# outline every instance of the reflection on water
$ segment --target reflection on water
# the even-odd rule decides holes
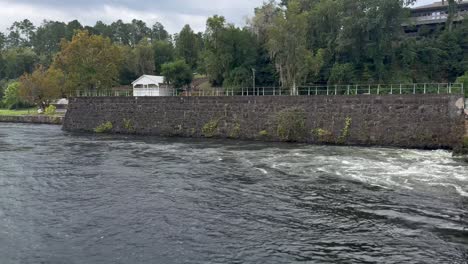
[[[315,146],[209,140],[144,138],[140,137],[78,135],[64,132],[55,126],[0,124],[0,249],[1,263],[292,263],[296,262],[319,263],[467,263],[468,254],[468,165],[452,158],[449,152],[369,148]]]

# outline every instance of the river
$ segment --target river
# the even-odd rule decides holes
[[[63,133],[59,126],[8,124],[0,124],[0,263],[168,263],[453,263],[468,263],[468,164],[453,158],[449,152],[375,148],[339,147],[213,140],[177,139]]]

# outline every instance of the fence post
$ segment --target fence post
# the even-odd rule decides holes
[[[335,85],[335,97],[337,94],[337,85]]]
[[[400,82],[400,96],[402,93],[402,84]]]
[[[350,93],[350,85],[347,85],[347,94],[349,97]]]
[[[440,84],[436,85],[438,86],[438,94],[440,94]]]
[[[378,84],[377,91],[377,95],[380,95],[380,84]]]
[[[424,94],[426,94],[426,83],[424,83]]]
[[[315,95],[318,95],[318,87],[316,85],[315,90]]]
[[[357,83],[355,89],[356,87],[356,95],[358,95],[358,85]]]
[[[311,94],[310,92],[311,88],[309,85],[308,90],[308,96],[312,95]]]
[[[450,82],[449,87],[449,94],[453,93],[452,92],[452,85]]]
[[[413,94],[416,94],[416,84],[413,84]]]
[[[463,96],[464,94],[464,83],[461,83],[461,92]]]
[[[371,93],[371,85],[369,83],[368,90],[369,96]]]
[[[393,84],[391,84],[391,89],[390,94],[393,95]]]
[[[329,94],[329,86],[327,84],[327,97]]]

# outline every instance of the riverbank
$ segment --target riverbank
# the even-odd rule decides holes
[[[62,125],[64,120],[64,116],[60,116],[34,115],[0,115],[0,123],[24,123],[41,124]]]

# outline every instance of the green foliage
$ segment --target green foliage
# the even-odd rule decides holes
[[[234,126],[230,132],[229,134],[229,138],[230,138],[234,139],[239,137],[240,135],[241,130],[241,126],[239,122],[236,122]]]
[[[467,96],[468,98],[468,70],[464,75],[457,78],[456,83],[458,83],[463,84],[465,96]]]
[[[154,50],[150,43],[144,38],[133,50],[132,55],[134,68],[134,72],[139,76],[146,74],[153,75],[155,72],[154,54]]]
[[[19,89],[20,83],[18,82],[13,82],[9,84],[5,90],[3,99],[2,103],[6,108],[11,109],[15,107],[21,101],[19,95]]]
[[[106,121],[108,122],[103,123],[95,128],[94,131],[96,133],[109,133],[113,129],[113,125],[110,121]]]
[[[165,41],[155,41],[153,44],[154,53],[154,57],[155,71],[157,75],[161,75],[162,67],[163,64],[168,63],[174,60],[175,54],[174,48],[172,44],[172,43]]]
[[[465,136],[463,139],[463,146],[464,148],[468,149],[468,136]]]
[[[344,144],[349,137],[350,135],[350,129],[352,121],[352,118],[348,117],[345,120],[344,128],[342,129],[340,137],[338,139],[338,143],[340,144]]]
[[[259,132],[259,136],[261,137],[265,137],[269,136],[269,134],[267,130],[263,130]]]
[[[121,20],[108,24],[99,21],[93,26],[84,26],[75,20],[67,23],[56,21],[45,21],[37,27],[27,19],[15,22],[4,33],[0,33],[0,79],[11,80],[33,72],[40,63],[46,72],[51,68],[63,73],[60,92],[66,95],[77,90],[103,90],[119,84],[129,84],[142,74],[164,75],[162,65],[184,60],[191,72],[195,72],[208,75],[211,86],[252,87],[252,69],[256,70],[255,81],[257,86],[281,86],[296,94],[298,86],[318,83],[323,84],[425,82],[453,83],[468,70],[468,19],[455,23],[457,1],[449,0],[447,25],[435,29],[429,26],[422,27],[412,35],[405,35],[401,24],[408,24],[409,14],[408,6],[413,0],[283,0],[279,1],[267,1],[260,7],[255,9],[255,15],[245,28],[238,28],[221,16],[209,17],[205,33],[194,32],[187,24],[178,34],[170,35],[161,23],[157,22],[151,26],[140,20],[135,19],[128,23]],[[181,77],[174,81],[173,76],[168,77],[175,86],[181,87],[189,83],[186,68],[176,74]]]
[[[76,90],[103,90],[108,89],[118,83],[119,70],[122,65],[122,55],[119,48],[112,43],[110,39],[100,36],[92,35],[87,31],[78,31],[70,42],[63,42],[60,53],[55,58],[51,68],[60,70],[65,76],[65,81],[64,86],[68,88],[66,92],[73,92]]]
[[[214,137],[216,135],[219,123],[219,120],[217,119],[215,120],[211,120],[203,126],[202,131],[203,135],[208,138]]]
[[[133,133],[135,132],[135,129],[133,121],[130,119],[123,119],[123,122],[124,128],[128,131],[126,132]]]
[[[293,142],[300,141],[305,139],[307,135],[305,124],[306,120],[306,114],[304,110],[300,108],[292,108],[290,109],[286,109],[279,112],[276,117],[277,128],[277,132],[278,136],[282,141]]]
[[[52,105],[51,105],[47,107],[46,107],[45,111],[43,112],[47,115],[51,116],[56,114],[56,107]]]
[[[350,84],[354,83],[356,79],[355,76],[354,70],[354,66],[350,63],[342,64],[337,63],[332,68],[329,80],[329,84]]]
[[[324,143],[332,143],[334,142],[334,138],[333,133],[327,130],[321,128],[317,128],[312,131],[312,132],[315,138],[316,137],[319,142]]]
[[[181,88],[187,86],[191,83],[193,78],[193,74],[189,65],[183,60],[178,60],[174,62],[168,63],[162,65],[162,73],[165,77],[165,81],[172,85],[176,88]]]
[[[185,61],[189,66],[192,70],[196,69],[201,43],[201,39],[198,35],[193,32],[189,25],[185,25],[181,32],[177,35],[175,39],[176,47],[176,51],[177,55]]]

